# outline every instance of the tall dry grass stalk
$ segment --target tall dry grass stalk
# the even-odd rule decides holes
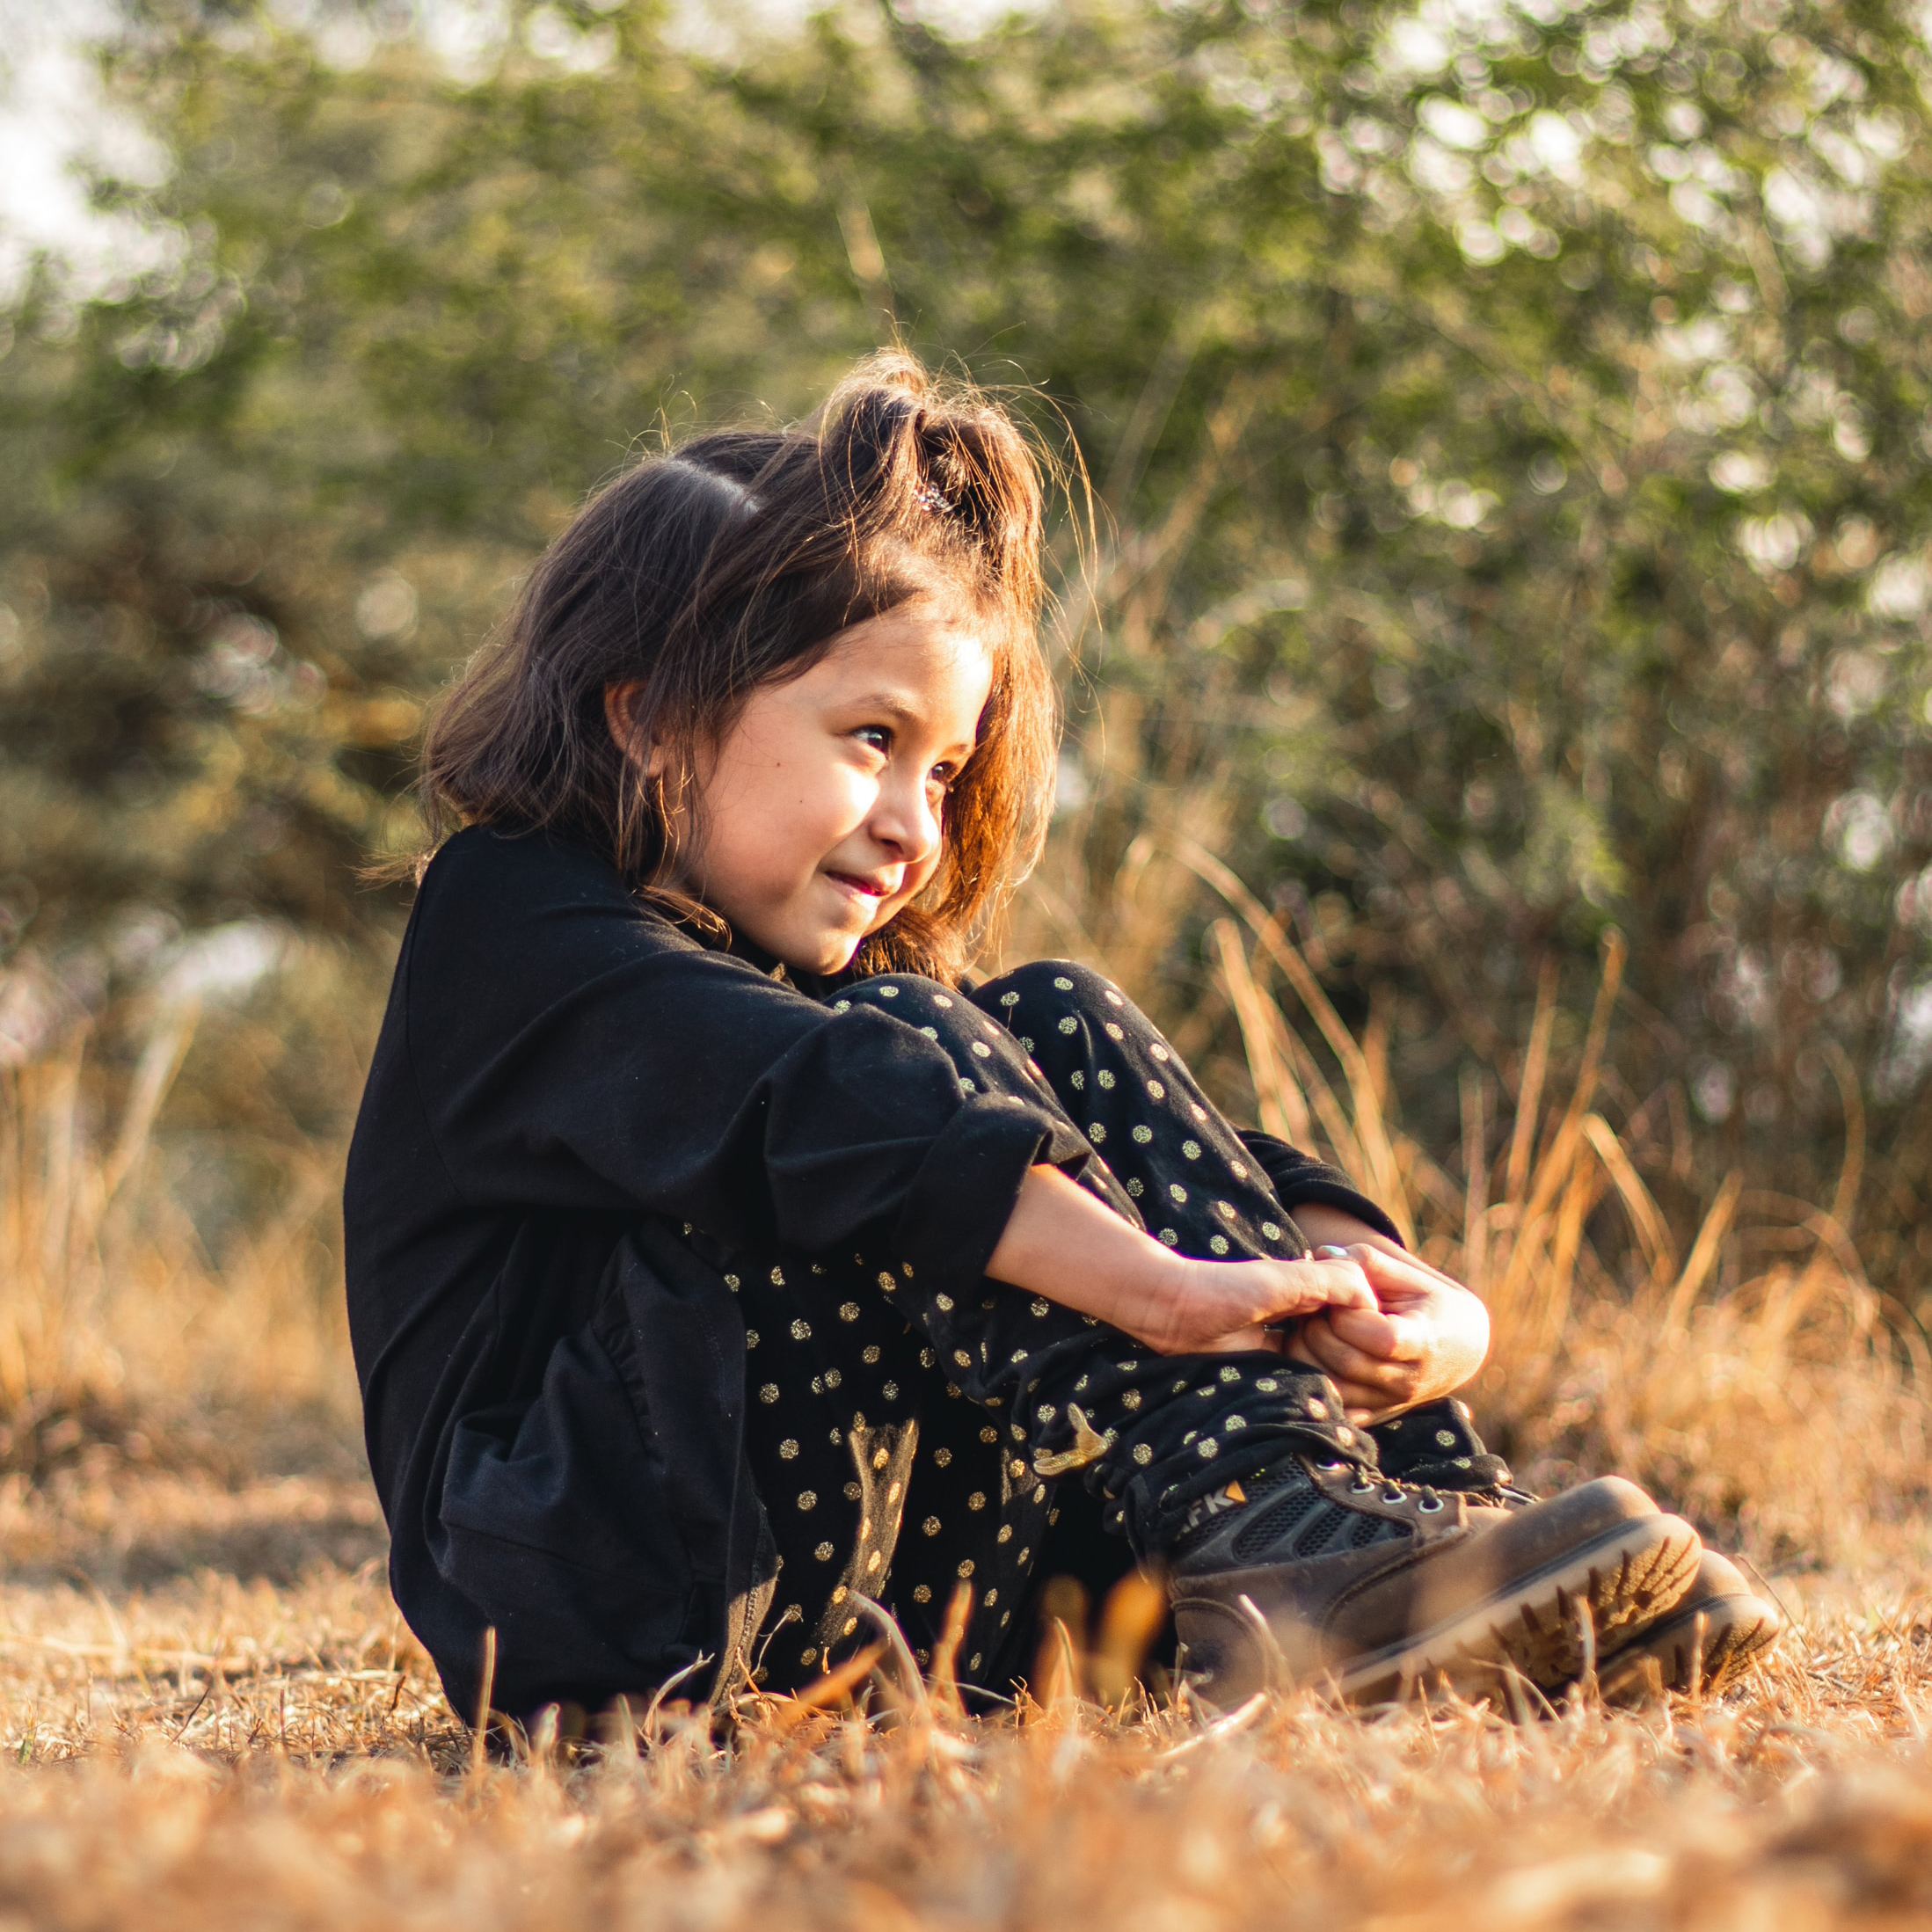
[[[307,1409],[348,1418],[350,1382],[335,1258],[317,1223],[337,1184],[332,1150],[317,1148],[284,1168],[275,1210],[210,1252],[177,1194],[158,1171],[153,1133],[161,1107],[194,1039],[200,1007],[187,1000],[157,1006],[115,1113],[100,1119],[102,1084],[87,1079],[91,1030],[76,1025],[43,1057],[0,1069],[0,1468],[37,1475],[75,1461],[218,1453],[212,1427],[220,1418],[287,1417]]]
[[[1866,1279],[1848,1225],[1863,1156],[1856,1082],[1841,1070],[1847,1128],[1842,1168],[1830,1204],[1806,1203],[1753,1188],[1741,1172],[1708,1177],[1701,1220],[1673,1229],[1642,1176],[1659,1149],[1654,1122],[1612,1123],[1600,1085],[1625,957],[1613,933],[1576,1072],[1559,1083],[1552,1061],[1556,986],[1547,973],[1513,1078],[1497,1071],[1463,1074],[1459,1173],[1403,1133],[1389,1079],[1386,1018],[1378,1011],[1359,1038],[1335,1010],[1310,960],[1236,875],[1200,842],[1177,831],[1146,839],[1098,904],[1075,914],[1078,888],[1048,873],[1032,908],[1034,931],[1077,937],[1118,977],[1145,970],[1189,890],[1211,889],[1226,908],[1206,936],[1214,982],[1233,1017],[1259,1125],[1346,1169],[1383,1206],[1417,1251],[1482,1294],[1491,1313],[1494,1348],[1474,1395],[1482,1422],[1527,1481],[1550,1489],[1609,1470],[1628,1474],[1762,1562],[1801,1567],[1901,1560],[1923,1551],[1931,1367],[1918,1325]]]

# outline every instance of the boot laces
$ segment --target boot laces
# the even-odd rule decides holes
[[[1436,1513],[1444,1506],[1441,1494],[1432,1485],[1406,1484],[1396,1478],[1383,1477],[1380,1488],[1381,1499],[1386,1503],[1396,1503],[1411,1495],[1416,1498],[1418,1509],[1424,1513]],[[1367,1495],[1377,1490],[1377,1483],[1364,1471],[1358,1471],[1357,1479],[1350,1484],[1351,1494]],[[1348,1465],[1337,1463],[1323,1467],[1338,1471]]]

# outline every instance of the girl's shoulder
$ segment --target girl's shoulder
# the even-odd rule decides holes
[[[419,902],[448,893],[480,889],[548,900],[561,895],[631,900],[623,882],[611,861],[581,841],[542,829],[527,830],[477,823],[456,832],[438,847],[419,875]]]
[[[478,824],[457,832],[435,852],[422,874],[411,923],[417,947],[438,951],[452,944],[468,955],[498,956],[527,949],[680,953],[703,957],[704,946],[670,919],[637,897],[609,859],[581,842],[541,831],[521,832]]]
[[[617,976],[635,988],[648,986],[661,1001],[701,994],[797,1002],[813,998],[766,962],[723,947],[637,893],[607,857],[584,842],[552,834],[474,826],[455,835],[438,849],[423,872],[406,941],[407,976],[413,996],[525,1007],[573,996],[588,984]]]
[[[397,970],[397,994],[414,1052],[422,1064],[472,1070],[512,1041],[556,1040],[558,1025],[572,1038],[604,1039],[619,1055],[643,1033],[709,1028],[745,1042],[773,1038],[782,1044],[827,1016],[803,995],[744,959],[704,945],[663,912],[640,900],[611,863],[590,847],[565,837],[476,826],[455,835],[439,849],[424,872]]]

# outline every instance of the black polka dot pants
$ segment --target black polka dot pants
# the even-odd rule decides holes
[[[1160,1552],[1199,1496],[1296,1447],[1352,1455],[1361,1445],[1323,1396],[1325,1384],[1267,1352],[1164,1356],[1047,1298],[986,1279],[969,1295],[917,1280],[879,1240],[845,1254],[777,1254],[744,1264],[736,1276],[749,1346],[748,1452],[781,1557],[776,1593],[758,1666],[770,1688],[795,1686],[825,1666],[827,1652],[859,1629],[853,1593],[886,1601],[926,1661],[957,1590],[969,1590],[972,1610],[957,1662],[964,1679],[991,1684],[1032,1638],[1031,1597],[1059,1483],[1075,1473],[1105,1499],[1107,1520],[1146,1555]],[[939,1042],[981,1105],[1017,1096],[1063,1111],[1095,1151],[1079,1180],[1124,1217],[1186,1255],[1228,1259],[1299,1257],[1306,1246],[1262,1170],[1147,1017],[1100,975],[1066,961],[1026,966],[967,995],[910,974],[855,984],[841,999],[876,1004]]]

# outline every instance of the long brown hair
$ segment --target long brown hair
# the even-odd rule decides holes
[[[592,844],[642,893],[689,907],[681,890],[677,829],[696,801],[695,774],[755,687],[807,670],[842,630],[922,597],[959,599],[981,628],[996,667],[975,751],[949,792],[942,863],[925,889],[858,951],[858,971],[914,970],[950,980],[1038,851],[1056,736],[1053,697],[1036,637],[1041,597],[1042,466],[1011,415],[981,390],[937,380],[902,351],[863,361],[811,419],[791,429],[737,428],[701,434],[641,463],[597,492],[542,558],[503,631],[470,664],[437,707],[422,754],[422,797],[433,842],[464,823],[557,832]],[[631,744],[653,747],[653,770],[619,748],[606,724],[605,687],[638,680]]]

